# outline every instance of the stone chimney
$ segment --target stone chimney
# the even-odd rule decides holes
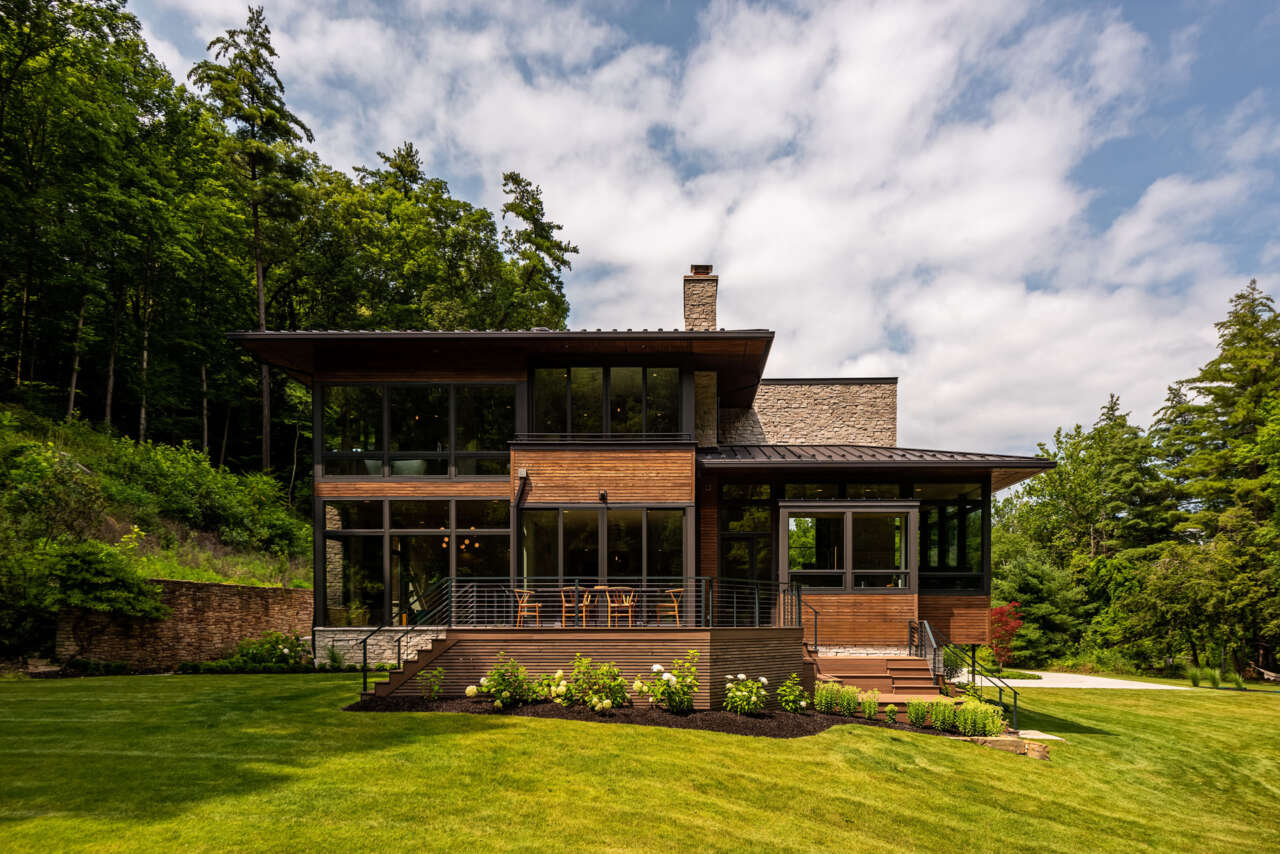
[[[708,331],[717,329],[717,319],[716,304],[718,284],[718,276],[712,273],[712,264],[695,264],[690,266],[690,274],[684,276],[683,281],[685,330],[690,331]]]

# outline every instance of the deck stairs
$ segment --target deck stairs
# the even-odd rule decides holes
[[[891,703],[898,708],[900,716],[904,715],[907,702],[914,700],[935,701],[942,697],[956,696],[955,689],[940,676],[936,679],[930,674],[928,663],[924,658],[901,656],[862,656],[858,655],[832,656],[815,655],[810,657],[814,664],[816,679],[855,687],[860,691],[878,690],[880,694],[879,703],[881,711]]]
[[[375,671],[370,674],[369,691],[362,692],[362,697],[388,697],[398,688],[411,680],[425,667],[454,643],[446,635],[429,641],[403,660],[398,668],[388,671]],[[385,672],[389,678],[376,682],[372,681],[372,677]]]

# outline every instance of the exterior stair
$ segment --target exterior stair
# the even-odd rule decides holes
[[[850,656],[813,656],[817,681],[838,682],[843,685],[854,686],[860,691],[876,690],[880,692],[879,707],[881,714],[890,703],[897,707],[900,719],[905,719],[905,703],[914,700],[936,701],[941,698],[954,696],[948,683],[933,680],[927,662],[922,658],[906,657]]]
[[[400,687],[414,678],[420,671],[453,645],[454,641],[445,636],[428,642],[426,646],[419,648],[414,656],[404,659],[399,668],[387,672],[388,679],[377,682],[370,682],[370,690],[362,693],[362,697],[388,697]]]

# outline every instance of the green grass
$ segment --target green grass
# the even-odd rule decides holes
[[[121,677],[62,681],[0,680],[0,837],[6,851],[91,850],[459,850],[995,850],[1077,851],[1280,850],[1280,752],[1273,737],[1280,695],[1216,691],[1157,692],[1029,689],[1023,692],[1022,725],[1065,736],[1045,763],[943,738],[850,725],[800,740],[751,739],[712,733],[492,716],[343,713],[358,685],[355,675]]]
[[[996,676],[1005,679],[1039,680],[1043,677],[1035,673],[1028,672],[1011,669],[1003,669],[1005,670],[994,671]]]

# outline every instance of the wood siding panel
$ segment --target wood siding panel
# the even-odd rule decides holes
[[[575,653],[581,653],[598,662],[615,662],[629,683],[637,676],[649,679],[654,662],[669,668],[674,659],[685,657],[690,650],[698,650],[699,689],[694,698],[695,708],[704,710],[721,705],[725,674],[742,672],[754,679],[764,675],[769,681],[772,705],[774,691],[792,672],[799,673],[803,666],[803,648],[799,629],[687,629],[615,631],[581,630],[450,629],[438,655],[423,665],[426,672],[441,666],[445,674],[443,689],[445,696],[460,696],[495,664],[500,652],[524,665],[532,677],[571,669]],[[420,672],[390,692],[393,696],[421,694]]]
[[[470,497],[509,500],[511,492],[510,483],[506,481],[399,481],[379,479],[352,481],[320,481],[315,484],[315,495],[320,498],[387,498]]]
[[[818,645],[823,646],[895,644],[906,645],[909,639],[909,623],[917,618],[917,595],[910,594],[818,594],[803,595],[801,611],[806,641],[813,638],[814,616],[807,606],[811,606],[818,611],[817,626]]]
[[[599,492],[607,490],[610,503],[652,502],[688,504],[694,502],[694,477],[695,457],[693,448],[662,449],[559,449],[517,448],[512,451],[511,470],[527,469],[528,477],[522,504],[599,503]],[[518,479],[513,481],[512,492],[518,487]]]
[[[919,607],[920,619],[927,621],[933,629],[958,644],[985,644],[989,642],[989,618],[990,600],[988,596],[968,595],[955,596],[937,595],[920,596]]]
[[[719,544],[718,497],[718,478],[704,475],[700,481],[699,489],[700,499],[697,506],[697,542],[696,546],[697,562],[696,573],[701,576],[718,577]]]

